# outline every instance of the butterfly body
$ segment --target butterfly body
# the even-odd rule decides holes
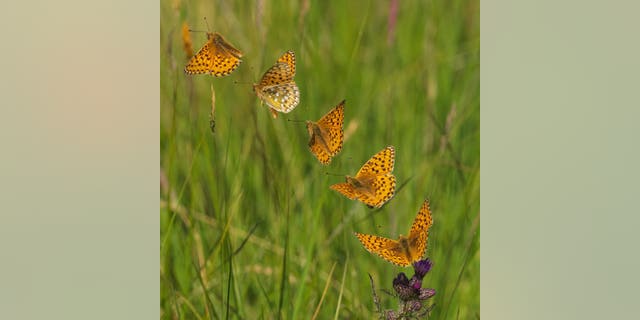
[[[329,140],[328,133],[324,130],[316,123],[311,121],[306,122],[308,132],[311,137],[310,145],[318,143],[317,144],[321,147],[324,152],[329,153],[330,149],[327,140]]]
[[[417,244],[417,238],[411,239],[400,234],[398,241],[400,247],[403,253],[407,258],[408,260],[413,262],[421,259],[423,252],[419,252],[419,247]]]
[[[308,132],[310,136],[309,146],[310,150],[322,164],[328,164],[335,155],[341,151],[343,143],[344,131],[343,132],[344,106],[345,101],[343,100],[319,120],[317,122],[311,121],[306,122]]]
[[[363,245],[368,251],[378,255],[389,262],[402,266],[406,266],[421,259],[424,254],[426,248],[428,236],[428,231],[433,222],[429,205],[429,201],[425,200],[413,223],[408,236],[399,236],[398,240],[395,240],[377,236],[358,233],[355,234]]]
[[[184,71],[188,74],[203,74],[208,73],[214,76],[219,77],[228,75],[238,67],[241,62],[242,52],[234,47],[223,38],[221,34],[217,33],[207,33],[208,41],[200,50],[197,54],[193,56],[185,67]]]
[[[379,152],[366,162],[354,177],[347,176],[345,183],[334,184],[330,188],[339,192],[348,198],[354,200],[358,200],[373,208],[380,207],[394,196],[396,181],[395,176],[390,172],[394,169],[395,151],[393,146],[389,146]]]
[[[376,176],[365,176],[358,179],[348,176],[346,176],[346,182],[356,191],[356,194],[360,193],[365,195],[367,197],[375,197],[376,194],[373,186],[373,182]]]
[[[253,89],[255,93],[269,108],[274,118],[277,118],[278,112],[287,113],[291,111],[299,104],[300,96],[299,89],[293,79],[295,75],[295,54],[291,51],[286,51],[272,67],[265,72],[259,83],[253,85]]]

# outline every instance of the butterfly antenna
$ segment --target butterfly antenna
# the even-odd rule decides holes
[[[340,176],[344,176],[344,174],[337,174],[333,173],[325,172],[325,175]]]
[[[208,29],[210,33],[211,31],[211,30],[208,24],[208,20],[207,19],[205,15],[204,20],[207,27],[207,31]]]
[[[189,29],[189,32],[202,32],[206,33],[208,31],[201,30],[197,30]]]
[[[287,119],[287,120],[287,121],[292,122],[306,122],[306,120],[289,119]]]

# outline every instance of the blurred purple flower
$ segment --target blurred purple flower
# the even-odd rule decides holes
[[[400,306],[398,311],[386,310],[382,311],[373,286],[373,280],[370,275],[371,284],[374,291],[374,302],[381,317],[387,319],[400,319],[420,317],[429,314],[433,305],[426,302],[427,300],[435,295],[436,291],[431,288],[422,288],[423,279],[432,267],[432,262],[427,258],[413,264],[414,270],[414,275],[409,279],[404,272],[400,272],[393,280],[393,287],[400,301]]]
[[[418,278],[415,274],[409,281],[409,286],[416,290],[419,290],[421,287],[422,282],[420,278]]]
[[[397,285],[404,285],[408,286],[409,284],[409,280],[406,275],[402,272],[401,272],[394,278],[393,283],[394,287]]]
[[[431,268],[432,264],[430,260],[427,257],[426,259],[418,261],[413,264],[415,275],[413,276],[417,276],[421,281]]]
[[[397,315],[396,314],[393,310],[387,310],[385,314],[385,319],[389,320],[393,320],[398,319]]]
[[[435,295],[435,290],[431,288],[421,288],[420,291],[419,297],[417,297],[421,300],[425,300]]]
[[[416,298],[419,294],[419,287],[416,289],[412,286],[410,281],[402,271],[393,281],[393,287],[396,292],[400,298],[400,299],[404,301],[408,301]]]
[[[419,311],[422,307],[422,303],[418,300],[413,300],[408,302],[407,301],[406,310],[410,312],[415,312]]]

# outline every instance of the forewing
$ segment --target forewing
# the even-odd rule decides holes
[[[239,50],[230,45],[220,34],[216,33],[212,36],[213,38],[212,45],[210,49],[212,52],[212,61],[209,72],[214,76],[218,77],[228,75],[238,67],[241,61],[240,58],[242,54]]]
[[[433,223],[431,210],[430,209],[429,200],[426,198],[413,223],[409,233],[409,242],[411,246],[411,251],[416,252],[418,256],[418,259],[422,257],[426,248],[428,237],[428,231]]]
[[[389,146],[384,149],[380,151],[367,161],[357,173],[356,178],[361,178],[361,177],[382,175],[388,173],[392,171],[394,167],[395,155],[395,150],[393,146]]]
[[[376,254],[390,262],[398,265],[405,266],[410,263],[400,247],[399,243],[395,240],[390,239],[373,235],[355,233],[355,234],[363,245],[368,251]]]
[[[377,176],[372,182],[372,187],[375,192],[375,196],[372,198],[367,196],[367,201],[362,200],[368,205],[372,207],[381,207],[385,203],[392,198],[395,192],[396,180],[394,175],[390,173],[385,174]]]
[[[259,86],[266,87],[285,83],[293,81],[293,74],[291,68],[288,64],[282,62],[278,62],[267,70],[261,79]]]
[[[210,68],[210,73],[214,76],[218,77],[225,76],[229,74],[235,70],[240,64],[241,60],[231,55],[226,54],[222,53],[216,53],[213,58],[213,61]]]
[[[188,63],[185,67],[184,71],[188,74],[201,74],[208,73],[210,69],[213,57],[213,54],[211,49],[212,41],[208,41],[198,52],[198,53],[191,58]]]
[[[325,115],[318,121],[318,126],[320,126],[324,132],[327,132],[329,137],[327,144],[331,152],[331,156],[335,155],[341,151],[343,145],[344,133],[343,129],[344,115],[344,100]]]
[[[226,53],[235,57],[239,59],[243,56],[243,54],[240,50],[236,48],[223,38],[222,35],[216,32],[213,37],[213,42],[217,45],[215,46],[219,48],[222,50]]]
[[[406,256],[406,255],[399,245],[397,245],[388,249],[383,249],[379,255],[388,261],[400,266],[408,266],[411,262]]]
[[[358,195],[356,190],[348,183],[338,183],[340,184],[335,184],[329,187],[332,189],[339,192],[345,196],[346,197],[353,200],[356,199],[357,195]]]
[[[291,73],[291,77],[294,77],[296,72],[296,67],[295,56],[294,52],[290,50],[286,52],[276,61],[280,62],[285,63],[290,67]]]
[[[312,135],[309,142],[309,146],[310,150],[322,164],[328,164],[331,160],[331,155],[326,152],[319,140],[319,138],[316,134],[312,132]]]

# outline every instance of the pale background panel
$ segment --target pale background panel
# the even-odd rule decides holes
[[[638,211],[640,147],[638,84],[640,45],[637,35],[640,25],[637,15],[640,6],[634,2],[537,1],[533,2],[483,1],[481,12],[481,82],[482,242],[481,295],[483,317],[490,319],[628,319],[637,317],[637,289],[640,285],[637,274],[640,264],[637,249],[640,218]]]
[[[158,86],[159,6],[157,2],[121,1],[37,1],[6,3],[0,6],[0,31],[2,38],[0,90],[3,102],[0,111],[2,158],[0,169],[0,192],[3,204],[0,228],[0,258],[2,265],[0,276],[0,319],[128,319],[159,318],[158,243],[159,101]]]

